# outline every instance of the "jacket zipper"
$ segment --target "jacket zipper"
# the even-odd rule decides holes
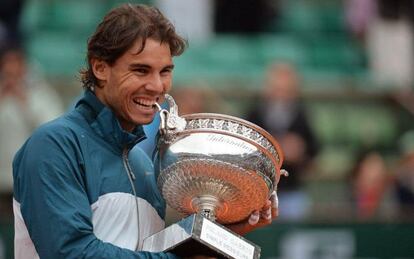
[[[128,157],[129,152],[129,148],[124,148],[122,154],[122,158],[124,167],[128,176],[129,181],[131,185],[132,190],[135,200],[136,209],[137,217],[137,225],[138,235],[138,239],[136,247],[136,251],[140,250],[140,229],[139,224],[140,226],[139,213],[139,209],[136,191],[135,187],[134,182],[136,178],[130,165]]]
[[[128,148],[124,148],[122,156],[123,160],[123,163],[126,171],[129,177],[134,181],[136,180],[136,178],[133,172],[129,163],[128,157],[129,151],[129,149]],[[134,195],[136,195],[134,185],[132,184]]]

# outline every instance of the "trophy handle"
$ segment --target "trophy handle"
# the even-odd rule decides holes
[[[186,120],[178,115],[178,107],[176,103],[171,95],[165,94],[165,98],[169,106],[169,110],[163,109],[158,105],[157,106],[159,110],[160,108],[160,123],[159,130],[161,135],[163,136],[167,136],[172,133],[173,134],[184,130],[186,126]]]
[[[280,174],[284,176],[284,177],[288,177],[289,176],[289,172],[288,171],[284,169],[280,169]]]
[[[178,116],[178,107],[175,101],[171,95],[167,94],[165,94],[165,98],[168,104],[169,108],[169,113],[175,115],[173,116]]]

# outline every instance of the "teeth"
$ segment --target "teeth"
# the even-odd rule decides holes
[[[155,101],[153,101],[145,99],[134,99],[134,102],[140,105],[151,107],[155,104]]]

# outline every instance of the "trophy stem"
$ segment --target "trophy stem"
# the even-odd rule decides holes
[[[210,195],[200,195],[192,199],[192,206],[198,214],[200,214],[204,217],[212,221],[216,221],[216,212],[217,208],[221,207],[221,203],[217,197]]]

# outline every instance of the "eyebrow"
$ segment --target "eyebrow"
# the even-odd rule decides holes
[[[136,63],[129,65],[129,69],[133,69],[142,68],[151,69],[151,66],[146,64]],[[171,71],[174,67],[174,64],[170,64],[172,65],[168,65],[162,68],[164,69],[161,70],[167,69],[171,69]]]

